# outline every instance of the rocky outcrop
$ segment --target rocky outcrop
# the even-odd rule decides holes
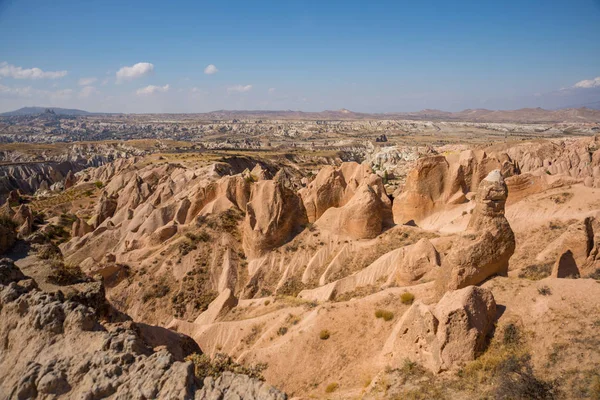
[[[437,211],[443,211],[445,207],[467,202],[467,193],[474,191],[489,172],[495,169],[500,169],[503,176],[511,176],[518,170],[509,157],[504,153],[489,155],[481,151],[475,152],[467,149],[459,154],[444,156],[440,155],[422,158],[417,161],[413,170],[408,174],[405,186],[400,192],[396,193],[393,205],[393,216],[395,224],[404,224],[411,221],[418,222]]]
[[[140,325],[129,322],[103,325],[98,319],[94,310],[79,299],[65,300],[60,292],[53,294],[38,291],[31,280],[26,280],[12,262],[0,260],[0,335],[3,345],[0,355],[0,394],[8,398],[23,399],[43,399],[60,397],[93,399],[114,398],[215,399],[236,395],[238,399],[258,400],[263,399],[284,400],[285,395],[262,382],[244,375],[228,373],[216,378],[206,378],[203,383],[195,375],[193,362],[182,360],[187,354],[201,351],[190,338],[163,328]]]
[[[478,352],[484,349],[488,333],[493,329],[496,318],[496,304],[492,294],[488,289],[472,286],[449,292],[434,306],[427,306],[418,299],[401,318],[385,346],[384,351],[390,352],[393,360],[402,361],[406,357],[421,364],[434,372],[438,372],[456,367],[462,362],[474,360]]]
[[[219,317],[224,315],[238,304],[238,299],[234,295],[231,289],[227,288],[214,300],[210,304],[207,310],[198,316],[198,318],[193,322],[198,325],[205,325],[210,324],[215,322]]]
[[[345,162],[338,168],[330,166],[326,166],[321,169],[313,181],[309,183],[307,187],[299,191],[306,211],[309,222],[314,222],[320,218],[329,208],[336,207],[341,207],[347,204],[354,196],[364,184],[368,185],[380,200],[384,207],[391,208],[391,203],[385,191],[381,178],[374,174],[370,167],[366,165],[353,162]]]
[[[459,289],[471,285],[476,285],[493,275],[506,275],[508,271],[508,262],[515,249],[515,241],[514,234],[504,214],[506,199],[508,195],[508,189],[499,170],[493,170],[480,184],[476,196],[476,206],[470,219],[466,232],[459,237],[454,243],[451,250],[445,258],[436,281],[437,290],[440,295],[449,290]]]
[[[92,218],[92,224],[96,229],[103,222],[108,218],[113,216],[117,208],[117,200],[114,196],[108,195],[105,190],[102,194],[96,207],[95,214]]]
[[[381,200],[381,198],[368,184],[364,183],[358,188],[350,201],[342,207],[332,207],[327,209],[315,224],[322,229],[330,231],[339,235],[345,236],[355,239],[368,239],[373,238],[380,234],[382,230],[384,221],[384,211],[386,206]]]
[[[210,400],[231,399],[282,400],[288,398],[282,393],[265,383],[244,375],[226,372],[217,378],[208,377],[204,379],[203,386],[201,390],[196,395],[195,400],[205,399]]]
[[[32,232],[33,224],[33,215],[30,208],[24,204],[18,208],[13,217],[13,221],[17,224],[18,228],[18,232],[21,237],[28,235]]]
[[[87,222],[80,218],[77,218],[73,223],[71,233],[72,237],[79,237],[83,236],[88,233],[93,231],[93,227],[88,224]]]
[[[581,221],[570,225],[564,233],[548,245],[547,249],[539,254],[537,258],[540,262],[554,261],[554,264],[551,276],[560,278],[586,276],[600,269],[600,256],[599,252],[600,244],[600,222],[596,217],[590,216]]]
[[[252,258],[260,257],[270,250],[288,241],[308,223],[305,210],[301,200],[293,191],[276,182],[268,180],[258,182],[252,185],[251,199],[247,204],[246,216],[243,225],[243,244],[246,254]]]
[[[518,162],[521,171],[539,175],[547,174],[568,176],[582,180],[586,186],[600,188],[600,136],[593,136],[584,138],[555,139],[546,141],[530,142],[510,147],[507,152],[511,158]]]
[[[68,189],[72,187],[76,184],[77,180],[72,170],[70,170],[67,174],[63,183],[64,189]]]

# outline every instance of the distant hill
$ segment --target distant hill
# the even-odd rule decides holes
[[[222,120],[227,119],[301,119],[334,120],[385,119],[419,120],[426,121],[445,121],[491,123],[585,123],[600,123],[600,110],[586,107],[579,108],[569,108],[554,110],[548,110],[540,108],[526,108],[515,110],[503,110],[469,109],[457,112],[451,112],[428,109],[416,112],[370,113],[355,112],[344,109],[333,111],[329,110],[318,112],[307,112],[286,110],[278,111],[262,111],[222,110],[206,113],[186,114],[193,118]]]
[[[220,110],[203,113],[170,113],[130,114],[126,115],[153,115],[179,119],[220,120],[246,119],[259,120],[342,120],[381,120],[385,119],[400,120],[408,120],[489,123],[600,123],[600,103],[586,103],[586,107],[566,108],[551,110],[539,108],[525,108],[513,110],[468,109],[456,112],[428,109],[412,112],[368,113],[356,112],[345,109],[314,112],[283,110]],[[45,116],[49,117],[66,116],[118,115],[124,114],[100,113],[94,113],[82,110],[47,107],[25,107],[18,110],[1,114],[0,116]]]
[[[39,107],[36,106],[32,107],[24,107],[17,110],[0,114],[0,116],[20,116],[37,115],[45,113],[48,110],[52,112],[57,115],[81,116],[88,115],[92,115],[96,114],[87,111],[75,109],[68,109],[52,107]]]

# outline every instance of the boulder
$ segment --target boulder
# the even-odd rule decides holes
[[[485,348],[487,336],[493,328],[496,318],[496,304],[491,291],[479,287],[469,286],[459,290],[447,292],[441,300],[434,306],[428,306],[417,300],[402,317],[385,347],[398,362],[403,361],[405,357],[417,362],[434,372],[448,370],[458,367],[461,363],[474,360],[477,354]]]

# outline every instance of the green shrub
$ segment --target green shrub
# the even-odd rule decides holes
[[[412,304],[415,298],[415,297],[412,293],[408,292],[403,292],[400,298],[402,303],[408,305]]]
[[[385,321],[389,321],[393,319],[395,317],[394,316],[393,312],[381,309],[377,309],[375,313],[376,318],[381,318]]]
[[[61,261],[56,260],[56,261],[51,262],[50,267],[51,267],[51,271],[48,277],[48,281],[55,284],[60,285],[69,285],[84,282],[86,277],[79,266],[71,266],[65,264]]]
[[[100,181],[96,181],[95,183],[94,181],[94,186],[95,184],[96,188],[100,189],[103,188],[104,184]]]
[[[550,276],[552,269],[552,263],[548,263],[544,264],[536,264],[528,266],[524,268],[519,272],[518,277],[521,278],[533,280],[539,280]]]
[[[330,338],[330,332],[327,330],[322,330],[319,335],[319,338],[322,340],[326,340]]]
[[[277,334],[280,336],[282,336],[286,334],[288,330],[288,328],[283,326],[279,328]]]
[[[339,387],[339,384],[334,382],[335,383],[331,383],[326,386],[325,391],[327,393],[332,393],[336,391]]]

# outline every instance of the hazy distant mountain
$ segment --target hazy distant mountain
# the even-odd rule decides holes
[[[190,118],[202,120],[231,120],[235,119],[270,120],[341,120],[392,119],[432,121],[447,121],[489,123],[572,123],[576,122],[591,123],[600,123],[600,103],[587,103],[585,107],[556,109],[552,110],[540,108],[525,108],[513,110],[468,109],[456,112],[450,112],[432,109],[427,109],[415,112],[367,113],[350,111],[346,109],[311,112],[287,110],[221,110],[204,113],[194,113],[166,114],[156,113],[147,115],[167,115],[171,118],[185,119]],[[64,115],[69,116],[109,115],[104,113],[94,113],[82,110],[45,107],[25,107],[18,110],[1,114],[0,116],[21,116],[50,114],[56,116]]]
[[[0,116],[18,116],[37,115],[45,113],[46,111],[50,111],[57,115],[81,116],[88,115],[93,115],[94,113],[82,110],[74,109],[68,109],[52,107],[39,107],[36,106],[32,107],[24,107],[17,110],[0,114]]]
[[[202,119],[213,119],[217,120],[232,119],[287,119],[341,120],[376,119],[393,119],[466,122],[497,123],[550,123],[573,122],[596,123],[600,122],[600,110],[592,108],[581,107],[550,110],[539,108],[526,108],[515,110],[503,110],[469,109],[457,112],[451,112],[428,109],[416,112],[372,113],[365,113],[355,112],[344,109],[332,111],[328,110],[319,112],[307,112],[286,110],[278,111],[261,111],[223,110],[206,113],[194,114],[187,114]]]

